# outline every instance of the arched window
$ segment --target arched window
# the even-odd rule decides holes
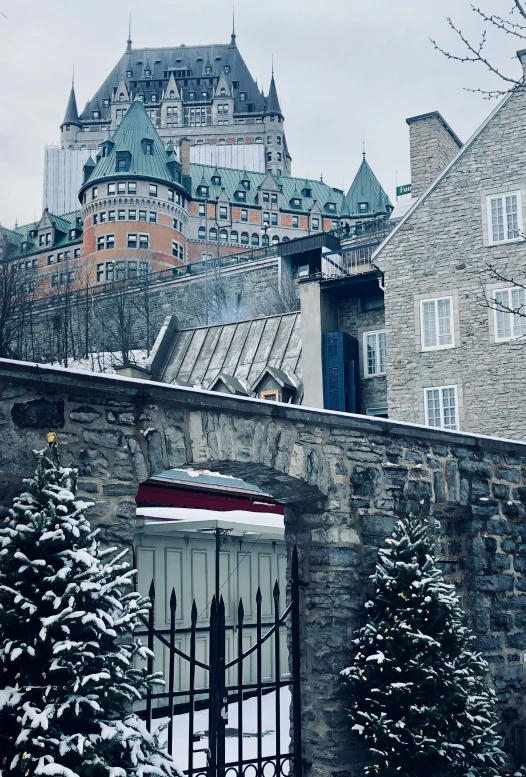
[[[200,226],[198,230],[198,239],[201,240],[205,240],[206,238],[206,230],[204,226]]]
[[[239,240],[238,232],[234,230],[232,231],[231,232],[230,239],[231,243],[238,244]]]
[[[252,246],[259,246],[259,235],[256,233],[252,233],[251,242]]]
[[[237,138],[237,144],[244,144],[244,138]]]
[[[119,94],[119,101],[124,101],[124,94],[125,93],[121,92]]]
[[[220,138],[218,142],[220,146],[221,145],[224,145],[226,142],[225,138]]]
[[[275,234],[272,238],[272,244],[275,245],[279,243],[279,237],[276,235]]]
[[[244,245],[248,245],[249,243],[249,236],[248,232],[242,232],[241,235],[241,244]]]
[[[264,141],[263,140],[261,136],[257,136],[255,139],[255,143],[260,144]]]
[[[268,234],[264,234],[262,237],[262,246],[267,247],[269,246],[269,238]]]
[[[174,99],[175,98],[175,94],[174,90],[170,90],[170,99]]]
[[[289,242],[290,240],[290,238],[286,236],[284,238],[283,236],[282,242]]]
[[[214,227],[213,227],[209,229],[209,240],[212,241],[217,241],[217,229]]]
[[[220,241],[223,242],[228,242],[228,233],[226,229],[221,229],[220,232]]]
[[[226,94],[225,89],[223,86],[220,91],[220,96],[225,96]]]

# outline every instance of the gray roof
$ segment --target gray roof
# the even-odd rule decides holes
[[[150,102],[150,94],[156,94],[158,105],[163,90],[167,85],[171,71],[184,70],[191,70],[191,76],[183,78],[175,77],[183,100],[189,100],[189,93],[193,92],[200,97],[203,91],[207,91],[211,100],[215,87],[208,85],[208,78],[219,78],[226,65],[228,71],[225,75],[229,87],[234,97],[234,112],[247,113],[249,103],[254,104],[254,113],[264,113],[266,106],[266,99],[259,90],[246,65],[235,43],[228,44],[133,49],[124,53],[116,65],[81,113],[80,121],[92,121],[92,110],[98,110],[100,118],[94,121],[98,123],[110,121],[111,107],[104,104],[104,98],[111,101],[122,78],[130,94],[144,94],[146,104]],[[246,92],[246,100],[240,100],[240,92]],[[212,73],[204,73],[207,65],[212,67]],[[151,71],[151,76],[144,76],[147,68]],[[233,81],[239,82],[239,87],[233,88]]]
[[[74,85],[72,84],[71,90],[63,122],[61,127],[66,124],[72,124],[79,125],[79,120],[77,106],[74,88]]]
[[[269,114],[277,114],[282,115],[278,97],[275,83],[274,74],[272,73],[271,81],[267,101],[267,107],[266,112]]]
[[[300,384],[302,372],[301,360],[300,312],[293,312],[285,314],[232,323],[182,330],[166,335],[174,339],[169,359],[160,380],[164,382],[209,388],[221,374],[231,376],[244,385],[253,386],[266,367],[274,367]]]

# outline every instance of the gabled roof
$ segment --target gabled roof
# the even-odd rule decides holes
[[[164,181],[171,184],[175,182],[167,164],[174,150],[166,150],[141,101],[136,98],[126,113],[121,123],[110,140],[106,145],[106,156],[100,156],[94,169],[89,177],[89,184],[105,178],[126,177],[135,176],[155,180]],[[129,159],[128,171],[123,172],[117,172],[117,159],[120,154],[126,154]],[[144,145],[145,140],[152,144],[152,153],[146,155]],[[85,183],[81,188],[79,197],[83,190]]]
[[[373,259],[378,256],[397,233],[408,220],[419,206],[424,202],[457,163],[474,144],[479,137],[512,97],[515,93],[515,88],[505,95],[502,100],[488,116],[480,126],[459,151],[458,153],[449,163],[423,194],[416,200],[394,228],[376,250],[371,258]],[[520,84],[516,89],[521,89],[523,88]]]
[[[250,392],[241,381],[234,377],[225,373],[220,373],[212,382],[208,388],[213,391],[219,382],[223,383],[231,394],[238,395],[249,396]]]
[[[282,387],[294,391],[297,389],[298,385],[293,382],[293,381],[287,373],[279,369],[269,365],[263,369],[257,379],[253,382],[252,387],[255,392],[265,375],[269,375]]]
[[[62,121],[61,127],[66,124],[70,124],[79,125],[79,121],[74,85],[72,84],[67,106],[63,122]]]
[[[344,202],[341,215],[352,217],[358,217],[379,215],[388,213],[392,206],[391,202],[374,174],[365,157],[364,153],[361,165],[347,194]],[[359,203],[367,203],[367,211],[359,210]]]
[[[64,246],[80,243],[82,239],[81,235],[82,223],[78,224],[77,219],[81,218],[81,210],[76,210],[58,217],[48,212],[49,219],[56,227],[59,233],[55,233],[55,241],[53,246],[48,246],[42,247],[37,244],[34,238],[29,237],[31,232],[36,232],[42,219],[38,221],[19,226],[12,231],[20,238],[19,242],[20,244],[15,256],[23,256],[34,253],[36,251],[48,252]],[[74,228],[81,231],[74,238],[70,237],[70,231]],[[22,242],[27,244],[26,250],[21,250]]]

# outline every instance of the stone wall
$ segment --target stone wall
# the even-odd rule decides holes
[[[512,190],[522,192],[522,217],[526,225],[526,128],[524,123],[526,92],[517,91],[506,98],[503,105],[449,171],[394,234],[374,260],[384,274],[389,416],[417,423],[424,423],[424,387],[457,386],[460,430],[520,439],[526,437],[526,377],[525,370],[526,338],[495,343],[494,313],[484,305],[484,294],[491,298],[492,289],[511,285],[495,278],[489,270],[491,264],[506,278],[513,278],[522,283],[526,280],[525,265],[526,243],[522,240],[494,245],[488,245],[486,198],[488,194]],[[455,327],[455,347],[422,351],[420,339],[419,308],[420,299],[441,296],[452,296]]]
[[[411,193],[413,198],[419,198],[458,152],[462,144],[453,131],[438,112],[434,112],[406,119],[410,130],[410,147]]]
[[[89,512],[92,522],[101,527],[103,540],[127,544],[133,541],[135,522],[135,496],[139,483],[169,467],[199,466],[246,479],[284,503],[287,547],[298,545],[302,593],[301,638],[302,736],[306,774],[327,777],[337,774],[359,775],[362,756],[358,741],[349,733],[339,673],[352,659],[351,637],[366,615],[363,608],[379,546],[389,536],[398,516],[423,504],[437,533],[446,575],[455,582],[481,649],[491,665],[491,679],[496,689],[508,751],[512,753],[514,728],[526,725],[524,670],[526,627],[526,445],[383,420],[315,410],[129,379],[50,368],[0,360],[0,476],[3,504],[34,466],[31,449],[42,447],[49,425],[57,432],[63,463],[79,466],[81,495],[95,501]]]

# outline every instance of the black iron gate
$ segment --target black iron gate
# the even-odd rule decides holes
[[[149,592],[152,605],[146,627],[139,635],[147,638],[147,646],[154,654],[156,647],[168,650],[168,674],[165,691],[158,693],[148,692],[144,714],[147,727],[151,732],[153,716],[168,718],[168,752],[173,755],[179,715],[188,714],[188,741],[179,743],[187,747],[188,759],[184,773],[192,777],[302,777],[299,629],[299,584],[297,551],[294,547],[292,555],[289,604],[281,611],[282,596],[277,580],[273,590],[273,624],[264,624],[262,617],[262,596],[259,587],[255,599],[256,623],[246,623],[242,598],[238,601],[237,622],[233,628],[238,655],[227,662],[226,648],[225,605],[222,596],[213,598],[210,609],[208,663],[196,660],[196,642],[198,613],[195,599],[192,604],[189,655],[176,648],[176,625],[177,603],[173,588],[170,600],[170,626],[167,631],[155,627],[155,586],[153,580]],[[273,693],[275,746],[273,754],[263,752],[264,727],[263,712],[264,696]],[[247,714],[245,707],[247,699],[255,699],[256,730],[249,733],[256,741],[256,755],[247,754],[244,726]],[[176,690],[175,675],[175,656],[187,664],[189,671],[188,688]],[[208,743],[200,741],[203,734],[195,731],[195,709],[208,709]],[[274,678],[263,679],[263,646],[268,642],[272,650]],[[285,720],[280,707],[281,690],[289,686],[291,693],[292,726],[288,714]],[[286,662],[281,650],[280,635],[281,628],[288,628],[289,654],[287,672],[282,671]],[[245,682],[245,662],[256,655],[256,682]],[[255,644],[243,652],[243,634],[250,628],[255,630]],[[281,752],[281,731],[290,730],[291,742],[286,752]],[[208,680],[201,688],[196,685],[196,668],[202,669]],[[237,729],[228,726],[229,710],[237,712]],[[236,752],[227,756],[226,739],[236,742]],[[154,673],[154,657],[148,659],[148,673]],[[230,669],[235,676],[235,683],[227,682]],[[154,709],[154,700],[166,702]],[[201,760],[202,764],[196,766],[196,760]]]

